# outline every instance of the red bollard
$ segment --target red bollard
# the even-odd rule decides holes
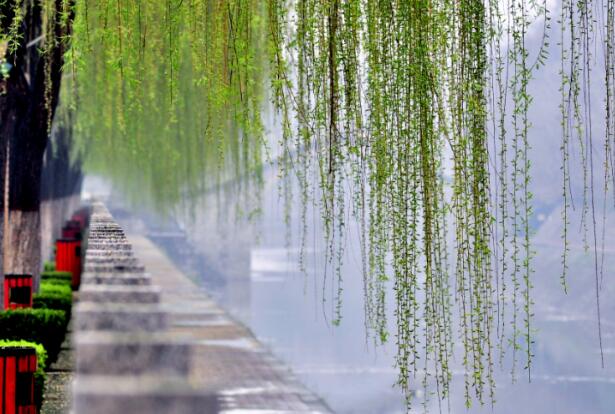
[[[88,226],[90,211],[89,207],[82,207],[73,214],[71,219],[80,223],[82,229],[84,229]]]
[[[37,410],[34,395],[35,384],[34,379],[34,374],[37,368],[37,359],[35,349],[28,347],[0,347],[0,412],[4,414],[36,414]]]
[[[82,231],[84,227],[81,225],[80,221],[74,220],[70,220],[66,222],[66,225],[62,229],[62,238],[73,238],[81,240],[82,238]]]
[[[62,238],[67,239],[76,239],[81,240],[81,230],[78,228],[66,226],[62,228]]]
[[[72,216],[71,221],[78,223],[80,228],[83,229],[87,227],[87,217],[85,213],[76,213]]]
[[[32,275],[20,274],[6,274],[4,281],[4,309],[28,308],[32,307]]]
[[[72,285],[73,289],[77,289],[80,285],[81,273],[81,241],[73,238],[64,238],[56,240],[56,271],[67,271],[72,273]]]

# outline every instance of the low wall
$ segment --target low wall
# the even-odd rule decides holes
[[[154,285],[139,260],[134,254],[121,226],[117,224],[104,205],[100,203],[93,203],[85,256],[85,263],[78,303],[75,308],[74,332],[73,336],[76,358],[76,372],[73,387],[73,412],[77,414],[139,413],[184,414],[201,412],[210,398],[192,386],[188,380],[192,358],[191,348],[187,343],[169,335],[167,314],[160,304],[160,288]]]

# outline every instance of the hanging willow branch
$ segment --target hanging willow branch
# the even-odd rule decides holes
[[[511,375],[516,379],[518,360],[523,359],[527,378],[531,379],[533,328],[531,219],[532,215],[529,112],[532,102],[530,83],[534,73],[545,63],[551,21],[544,2],[511,1],[505,9],[498,1],[413,1],[385,2],[373,0],[343,2],[352,20],[343,15],[340,29],[331,24],[331,12],[337,12],[335,1],[325,6],[318,0],[297,0],[296,37],[288,39],[285,48],[276,37],[276,53],[270,56],[272,72],[285,79],[297,77],[296,84],[274,83],[275,102],[292,102],[300,123],[301,145],[286,135],[282,144],[298,153],[297,159],[317,159],[320,167],[322,210],[330,254],[336,249],[332,235],[342,213],[333,208],[341,191],[349,191],[354,216],[362,224],[361,245],[364,252],[366,327],[382,341],[387,340],[385,303],[388,280],[393,280],[398,352],[399,384],[409,398],[415,385],[410,380],[420,372],[426,372],[423,385],[433,384],[440,399],[449,395],[453,341],[456,336],[462,343],[466,401],[495,399],[494,365],[509,351],[512,355]],[[585,169],[583,221],[595,212],[587,206],[594,198],[591,159],[591,138],[584,132],[581,153]],[[571,73],[572,85],[580,84],[587,68],[589,48],[579,48]],[[543,30],[532,56],[527,39],[532,24]],[[565,181],[569,179],[569,134],[565,131],[563,148]],[[565,184],[564,223],[569,217],[568,183]],[[447,234],[453,234],[453,260],[449,264]],[[573,105],[581,108],[581,93],[573,86]],[[288,73],[295,50],[298,58],[297,72]],[[349,187],[333,185],[332,176],[342,177]],[[333,54],[347,66],[339,73]],[[337,29],[347,34],[330,42]],[[286,32],[275,23],[271,33]],[[573,31],[579,22],[575,16],[570,22]],[[580,124],[582,111],[577,109],[574,115]],[[588,32],[590,18],[581,16]],[[567,244],[562,258],[567,269]],[[303,170],[312,165],[298,162]],[[594,250],[598,246],[594,229]]]

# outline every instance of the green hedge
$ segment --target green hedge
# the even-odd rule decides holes
[[[46,370],[47,353],[44,347],[38,343],[22,340],[6,340],[0,339],[0,347],[4,348],[17,347],[21,348],[26,347],[34,348],[37,355],[37,369],[34,375],[35,383],[35,402],[40,412],[42,404],[44,392],[44,388],[46,377],[45,368]]]
[[[56,270],[56,266],[55,262],[51,261],[46,261],[44,264],[44,271],[47,272],[52,272]]]
[[[33,295],[33,308],[44,309],[55,309],[65,311],[66,315],[66,319],[69,320],[70,318],[72,307],[72,296],[67,296],[63,294],[51,293],[41,293]]]
[[[70,286],[70,282],[68,283],[63,279],[46,279],[41,281],[40,292],[33,295],[33,308],[42,309],[52,309],[61,310],[66,313],[66,321],[70,320],[72,307],[72,290]]]
[[[45,272],[41,273],[41,291],[44,285],[48,286],[55,285],[66,286],[66,289],[70,289],[72,292],[72,284],[73,276],[71,272],[52,272]]]
[[[66,328],[68,320],[64,311],[52,309],[14,309],[0,312],[0,336],[2,339],[15,340],[25,340],[34,342],[43,345],[47,352],[50,361],[52,362],[56,360],[58,354],[66,332]]]
[[[69,283],[73,280],[73,275],[71,272],[67,272],[59,270],[54,270],[52,271],[46,271],[42,273],[41,274],[41,280],[61,280],[65,281]]]
[[[48,279],[50,280],[45,280],[41,282],[41,285],[42,287],[44,282],[47,286],[52,285],[62,286],[71,287],[71,284],[68,282],[64,280],[52,279]]]
[[[69,298],[72,298],[72,290],[70,286],[65,284],[59,283],[50,283],[47,281],[42,281],[40,287],[40,294],[46,294],[62,296]]]
[[[71,282],[64,279],[47,279],[41,281],[41,287],[43,283],[48,285],[52,285],[63,286],[70,288],[72,291],[72,284]]]

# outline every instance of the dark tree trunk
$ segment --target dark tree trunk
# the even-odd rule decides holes
[[[3,273],[18,272],[30,273],[37,277],[41,266],[40,247],[40,194],[43,157],[47,143],[50,121],[53,117],[58,99],[65,46],[64,38],[69,34],[72,17],[68,19],[69,24],[62,26],[59,21],[63,0],[56,0],[56,18],[48,25],[47,35],[43,39],[43,22],[41,4],[35,0],[25,0],[21,6],[24,17],[20,29],[20,46],[14,52],[6,51],[5,60],[12,66],[7,78],[0,75],[0,179],[4,190],[7,151],[10,147],[9,161],[8,228],[3,230],[2,245]],[[0,6],[0,31],[6,33],[14,18],[15,0],[9,0]],[[4,215],[4,197],[0,197],[2,207],[0,211]],[[40,52],[44,48],[45,54]]]

